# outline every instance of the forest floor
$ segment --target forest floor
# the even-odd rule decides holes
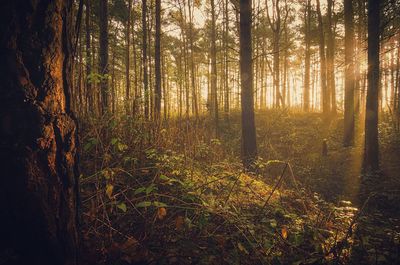
[[[240,160],[240,113],[234,113],[227,119],[221,119],[219,138],[214,139],[209,120],[202,118],[198,121],[171,121],[157,128],[143,121],[132,122],[130,117],[83,121],[81,193],[83,210],[83,232],[85,248],[85,261],[89,264],[339,264],[396,264],[400,262],[400,137],[391,124],[389,117],[382,117],[380,127],[382,172],[373,176],[361,176],[363,136],[359,133],[362,125],[357,129],[355,146],[350,148],[341,147],[343,120],[339,118],[326,120],[316,113],[299,113],[277,110],[256,112],[257,139],[259,158],[256,164],[256,173],[243,172]],[[322,144],[325,140],[328,149],[327,157],[322,155]]]

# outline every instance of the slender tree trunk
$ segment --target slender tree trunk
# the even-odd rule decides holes
[[[225,20],[224,31],[224,57],[225,65],[224,63],[225,69],[224,67],[225,85],[225,99],[224,106],[225,118],[229,117],[230,106],[229,102],[230,98],[229,77],[229,58],[228,47],[229,25],[228,0],[225,0],[224,7]]]
[[[91,35],[90,14],[91,11],[90,6],[90,0],[86,0],[85,5],[86,3],[85,19],[86,39],[86,61],[85,59],[86,65],[86,91],[87,95],[86,95],[88,103],[88,113],[91,114],[94,112],[94,96],[92,87],[91,76],[92,59],[91,50]]]
[[[0,52],[2,60],[0,67],[0,164],[1,168],[0,187],[0,218],[2,223],[0,227],[1,237],[0,242],[3,264],[64,265],[76,265],[78,250],[77,214],[78,190],[77,149],[77,129],[70,107],[70,93],[72,89],[73,39],[74,18],[72,13],[73,0],[33,1],[14,0],[0,2],[0,31],[2,35],[0,42]],[[12,253],[10,260],[4,253]]]
[[[157,121],[160,119],[161,115],[161,0],[156,0],[156,21],[155,44],[155,111],[154,116]]]
[[[143,33],[142,37],[142,56],[143,78],[144,100],[144,109],[145,119],[149,121],[149,96],[148,81],[147,50],[147,18],[146,20],[147,14],[147,0],[142,0],[142,29]]]
[[[217,70],[216,59],[217,55],[216,48],[216,24],[215,5],[214,0],[211,0],[211,24],[212,22],[211,29],[211,89],[210,87],[211,93],[211,103],[210,101],[211,107],[211,113],[214,120],[215,130],[215,134],[217,137],[218,133],[218,126],[219,122],[218,121],[219,117],[218,112],[217,86]]]
[[[368,0],[368,66],[369,64],[368,73],[368,83],[365,122],[365,140],[363,168],[364,172],[374,171],[379,169],[379,154],[378,131],[378,100],[380,77],[380,60],[379,56],[380,48],[380,0]]]
[[[198,119],[198,100],[196,91],[195,78],[195,71],[194,46],[193,25],[193,12],[194,6],[191,5],[195,3],[191,4],[191,0],[188,1],[189,17],[189,26],[190,26],[189,30],[189,34],[190,56],[191,56],[190,60],[190,64],[191,70],[190,68],[191,76],[192,97],[192,100],[194,112],[196,119]]]
[[[126,31],[126,53],[125,57],[126,57],[125,67],[126,83],[125,106],[126,110],[126,114],[128,114],[131,112],[130,109],[130,93],[131,95],[130,88],[130,38],[131,20],[132,0],[128,0],[128,16],[125,29]]]
[[[337,112],[336,94],[335,73],[334,56],[335,58],[335,44],[334,27],[332,19],[333,14],[334,0],[328,0],[328,9],[327,14],[328,18],[327,33],[327,86],[329,96],[328,100],[330,100],[331,107],[331,111],[334,116]]]
[[[256,158],[257,154],[256,137],[254,113],[253,83],[252,50],[251,51],[252,44],[251,34],[252,20],[252,13],[251,0],[240,0],[240,51],[241,95],[242,121],[242,154],[243,164],[245,168],[250,169]]]
[[[109,99],[108,76],[108,48],[109,44],[108,37],[108,0],[100,0],[99,22],[100,32],[100,51],[99,49],[100,71],[102,76],[101,83],[101,110],[102,114],[108,113],[109,103]]]
[[[327,71],[326,63],[325,48],[325,37],[323,25],[323,21],[321,11],[320,4],[320,0],[317,0],[317,6],[318,24],[319,42],[320,64],[320,74],[321,92],[321,96],[322,110],[324,114],[328,114],[330,112],[329,105],[329,100],[327,86],[327,79],[326,75]]]
[[[305,20],[305,65],[304,84],[303,105],[303,109],[308,112],[310,109],[310,60],[311,54],[310,50],[311,42],[310,32],[311,16],[311,0],[307,0]]]
[[[343,146],[352,146],[354,143],[355,118],[354,109],[354,91],[355,83],[354,60],[354,32],[353,13],[353,9],[352,0],[344,0],[344,8],[345,30],[345,92],[344,115],[344,131]]]
[[[141,76],[141,73],[138,73],[137,60],[136,40],[135,37],[135,16],[131,15],[131,24],[132,40],[133,60],[134,82],[134,97],[132,105],[132,110],[134,115],[135,115],[139,108],[138,103],[138,99],[141,92],[140,86],[138,85],[139,79],[138,77]]]

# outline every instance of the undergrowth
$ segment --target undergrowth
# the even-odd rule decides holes
[[[303,131],[293,132],[287,130],[296,123],[313,123],[318,127],[322,121],[313,114],[300,119],[292,119],[288,113],[269,113],[270,117],[258,131],[260,158],[257,162],[255,173],[244,172],[240,162],[240,144],[238,116],[234,113],[229,120],[221,123],[219,139],[214,139],[209,120],[175,120],[155,126],[140,119],[123,116],[87,120],[82,123],[81,192],[83,211],[83,232],[87,262],[95,264],[307,264],[329,264],[346,263],[350,258],[350,249],[357,211],[347,200],[336,203],[326,201],[320,194],[313,192],[301,176],[309,174],[313,169],[303,169],[310,158],[317,160],[315,153],[320,152],[319,145],[307,142]],[[310,156],[302,157],[305,151]]]

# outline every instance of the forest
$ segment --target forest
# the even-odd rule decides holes
[[[0,0],[0,265],[20,265],[247,264],[301,265],[332,264],[400,264],[400,0]]]

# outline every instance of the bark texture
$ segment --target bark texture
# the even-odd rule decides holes
[[[0,162],[1,166],[0,201],[1,236],[0,245],[2,260],[7,264],[64,264],[73,265],[77,263],[77,248],[78,244],[77,225],[77,195],[76,140],[77,134],[75,122],[70,111],[69,93],[72,85],[71,73],[72,65],[72,0],[41,0],[35,1],[16,0],[1,2],[0,7],[0,53],[3,61],[0,65]]]

